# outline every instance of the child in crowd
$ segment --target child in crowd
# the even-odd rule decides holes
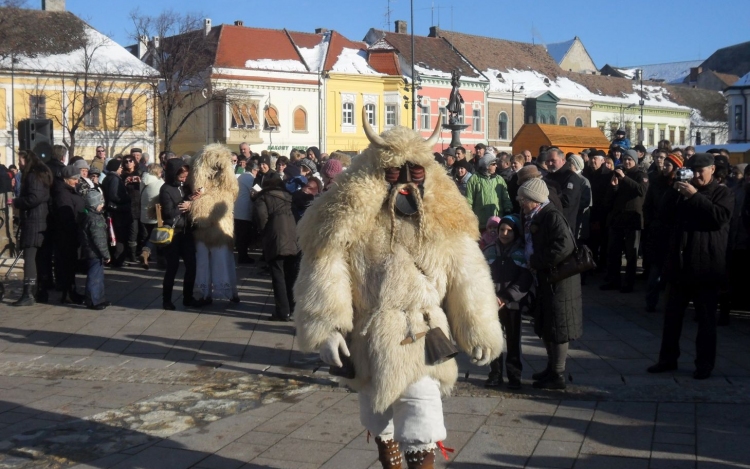
[[[505,357],[509,389],[520,389],[522,368],[521,355],[521,311],[529,306],[533,282],[532,274],[527,265],[524,253],[524,238],[522,234],[521,222],[517,215],[507,215],[502,218],[497,226],[497,239],[495,245],[495,259],[490,266],[498,304],[500,321],[506,337],[507,353]],[[491,363],[489,376],[485,383],[485,387],[497,387],[503,383],[503,353]]]
[[[91,190],[85,196],[85,210],[81,216],[79,223],[79,234],[82,258],[87,262],[87,276],[85,292],[85,299],[87,308],[95,310],[103,310],[111,304],[105,301],[104,280],[104,265],[110,263],[110,256],[108,243],[107,224],[103,213],[104,201],[103,195],[98,190]]]

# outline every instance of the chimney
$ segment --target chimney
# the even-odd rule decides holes
[[[156,49],[158,49],[160,45],[160,37],[158,36],[154,36],[152,41],[153,43],[153,47]]]
[[[429,37],[438,38],[440,37],[440,28],[437,26],[431,26],[429,31]]]
[[[204,21],[204,33],[206,36],[210,33],[211,29],[211,19],[209,18],[205,18]]]
[[[698,79],[698,77],[702,72],[702,67],[691,67],[690,69],[689,82],[692,83],[696,83]]]
[[[47,11],[66,11],[66,5],[65,0],[42,0],[42,10]]]
[[[401,34],[407,34],[408,32],[408,24],[406,21],[402,20],[396,20],[395,23],[395,32]]]
[[[148,36],[144,35],[140,36],[139,35],[139,40],[137,46],[137,56],[139,59],[143,59],[148,49]]]
[[[326,28],[316,28],[315,30],[315,34],[324,34],[328,32],[328,29]]]
[[[234,20],[234,25],[237,26],[244,26],[244,24],[243,20],[236,20],[235,22]]]

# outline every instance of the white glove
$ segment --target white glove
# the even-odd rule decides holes
[[[337,331],[328,338],[321,346],[319,351],[321,360],[328,365],[333,366],[342,367],[343,365],[340,358],[339,351],[345,356],[349,357],[350,353],[347,346],[343,335]]]
[[[491,351],[489,347],[475,346],[472,352],[471,362],[479,366],[483,366],[487,365],[491,361],[490,357]]]

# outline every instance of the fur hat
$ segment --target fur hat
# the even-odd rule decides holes
[[[460,160],[456,161],[452,167],[453,169],[464,168],[468,173],[472,173],[473,169],[471,165],[467,161],[462,159],[463,160]]]
[[[342,172],[343,168],[342,162],[338,160],[334,159],[330,159],[322,166],[322,174],[327,177],[331,179],[335,178],[339,174]]]
[[[518,191],[518,195],[532,201],[540,203],[545,203],[549,201],[549,190],[545,182],[540,178],[531,178],[522,184]]]
[[[542,176],[538,169],[536,165],[531,164],[523,167],[517,172],[518,180],[518,184],[521,185],[530,179],[535,178],[541,178]]]
[[[87,208],[95,208],[104,203],[104,197],[100,191],[96,190],[90,190],[86,195],[84,199]]]
[[[568,159],[572,167],[576,172],[581,171],[582,171],[584,167],[584,163],[583,159],[579,155],[573,154]]]
[[[121,167],[122,163],[120,159],[113,159],[108,162],[107,161],[106,168],[107,172],[115,172]]]

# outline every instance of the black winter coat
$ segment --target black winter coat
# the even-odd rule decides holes
[[[296,222],[292,210],[292,195],[282,187],[268,187],[263,190],[253,204],[253,218],[255,223],[262,235],[262,243],[264,258],[269,261],[280,256],[292,256],[298,254],[300,250],[297,242],[296,229]]]
[[[81,215],[79,221],[78,232],[81,249],[81,257],[84,259],[110,259],[110,255],[108,247],[108,240],[107,225],[103,212],[97,212],[89,209]]]
[[[614,228],[632,230],[641,230],[643,227],[643,205],[648,185],[648,178],[646,174],[636,166],[632,169],[625,172],[625,177],[619,179],[619,184],[616,186],[610,186],[613,193],[612,211],[609,216],[608,222],[608,226]]]
[[[568,163],[564,167],[557,171],[548,173],[546,177],[547,179],[556,183],[559,188],[559,196],[562,207],[562,212],[571,227],[577,227],[577,220],[583,187],[583,180],[574,172],[570,169]]]
[[[109,172],[101,185],[106,203],[105,208],[111,215],[129,213],[131,212],[131,200],[124,183],[120,176],[113,172]]]
[[[571,232],[562,213],[549,203],[532,219],[530,226],[533,248],[533,253],[530,259],[530,267],[536,271],[537,279],[536,301],[534,310],[535,324],[535,333],[545,341],[559,344],[580,338],[582,334],[582,303],[580,281],[580,275],[575,275],[553,284],[548,281],[549,270],[560,263],[573,253],[575,245]]]
[[[718,286],[725,282],[729,226],[734,206],[734,198],[730,189],[712,180],[708,185],[698,188],[698,192],[687,200],[680,195],[675,210],[676,224],[670,240],[665,274],[669,282],[706,287]]]
[[[167,166],[164,172],[164,179],[165,183],[161,186],[159,194],[159,204],[161,205],[162,219],[164,225],[174,226],[175,232],[183,232],[190,229],[192,225],[188,222],[189,212],[182,213],[177,206],[185,201],[188,201],[192,191],[187,184],[183,184],[176,180],[176,176],[180,169],[185,164],[181,160],[176,158],[167,161]]]
[[[84,199],[76,192],[75,188],[69,186],[62,180],[55,180],[53,184],[52,193],[52,210],[53,221],[55,225],[55,233],[58,241],[68,249],[77,249],[78,241],[78,218],[84,209]]]
[[[50,199],[50,187],[44,184],[42,180],[43,175],[40,175],[35,172],[32,172],[22,179],[20,196],[13,199],[13,204],[20,212],[20,248],[41,247],[47,228],[47,219],[49,212],[48,203]]]
[[[54,159],[50,159],[46,164],[52,173],[54,180],[62,180],[62,172],[66,165],[60,161]]]
[[[515,242],[510,246],[502,246],[499,242],[495,245],[497,256],[490,268],[493,282],[495,286],[495,293],[498,298],[502,299],[509,309],[518,310],[527,304],[534,282],[533,276],[528,268],[520,266],[516,261],[525,262],[522,242]]]
[[[587,176],[591,185],[592,198],[591,219],[591,223],[605,223],[608,215],[611,209],[611,198],[609,197],[611,182],[612,172],[602,165],[599,169],[590,173],[590,176]]]
[[[643,208],[645,226],[647,229],[643,255],[645,260],[656,262],[658,266],[662,265],[665,259],[670,237],[675,224],[675,210],[677,205],[679,194],[672,186],[671,181],[662,175],[649,185]]]
[[[124,183],[128,195],[131,201],[131,216],[135,219],[140,220],[141,196],[140,190],[141,186],[140,182],[135,182],[125,183],[128,177],[141,177],[141,172],[137,170],[132,173],[127,173],[123,171],[120,177]]]

